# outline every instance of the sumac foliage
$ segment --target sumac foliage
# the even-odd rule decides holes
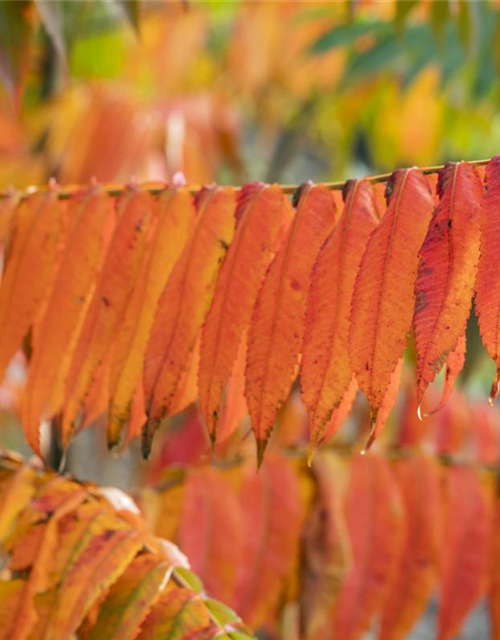
[[[418,403],[442,366],[447,368],[442,407],[465,361],[465,326],[476,289],[478,318],[485,347],[498,365],[498,300],[496,211],[500,157],[490,160],[483,178],[472,163],[450,163],[441,169],[436,182],[417,169],[397,170],[387,182],[386,203],[369,179],[346,183],[343,201],[333,188],[305,183],[291,202],[278,185],[248,184],[237,192],[230,187],[206,187],[195,195],[185,187],[168,186],[109,188],[98,186],[63,192],[57,185],[30,195],[6,193],[1,201],[0,220],[5,238],[5,270],[0,286],[0,366],[2,375],[17,349],[23,348],[29,357],[26,388],[20,412],[26,436],[33,449],[40,453],[39,422],[58,418],[60,443],[65,449],[73,435],[100,416],[108,415],[108,444],[118,447],[142,432],[143,454],[149,455],[154,432],[163,418],[181,411],[198,398],[212,442],[228,439],[248,412],[257,443],[260,463],[278,414],[297,378],[311,419],[311,447],[331,436],[348,412],[358,387],[367,395],[372,414],[370,445],[381,430],[398,396],[404,349],[412,328],[415,336]]]
[[[0,639],[60,640],[76,638],[95,639],[106,638],[148,640],[167,637],[175,640],[223,638],[227,640],[251,640],[239,617],[228,608],[207,595],[198,577],[190,570],[188,561],[175,545],[152,534],[130,497],[116,489],[84,485],[22,463],[19,459],[3,454],[0,458],[0,550],[2,555],[0,581]]]

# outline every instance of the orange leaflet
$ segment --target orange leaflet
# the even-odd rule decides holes
[[[271,263],[259,293],[253,313],[249,331],[245,391],[253,429],[257,440],[258,460],[260,465],[278,411],[288,395],[298,362],[303,338],[306,305],[312,267],[322,243],[331,231],[335,223],[336,208],[331,192],[325,187],[307,183],[302,187],[295,217],[280,249]]]
[[[486,588],[490,562],[493,517],[492,482],[488,486],[485,478],[481,478],[476,470],[469,466],[450,466],[446,470],[446,483],[443,497],[444,517],[444,538],[440,602],[438,620],[438,640],[450,640],[456,637],[467,615],[479,600]]]
[[[139,272],[149,238],[154,209],[157,205],[151,195],[145,192],[137,192],[130,190],[125,193],[121,201],[116,205],[123,208],[114,233],[109,245],[101,274],[87,312],[80,335],[72,356],[72,360],[66,382],[67,401],[65,405],[62,432],[62,445],[67,446],[72,431],[83,401],[98,365],[105,357],[122,319]]]
[[[491,626],[491,637],[496,639],[500,637],[500,500],[498,495],[494,501],[494,517],[492,537],[492,546],[489,564],[490,583],[489,587],[488,598]]]
[[[318,445],[326,442],[333,437],[344,423],[351,411],[358,392],[358,385],[354,376],[353,376],[345,393],[338,406],[333,412],[327,425],[323,436]],[[311,445],[309,452],[309,464],[311,460],[314,450]]]
[[[238,348],[238,353],[229,378],[224,396],[222,410],[217,431],[217,435],[219,443],[223,444],[227,442],[237,429],[242,421],[248,413],[245,395],[244,396],[245,380],[244,376],[246,363],[247,341],[247,334],[245,333]]]
[[[456,347],[450,352],[446,361],[446,365],[445,378],[441,398],[436,408],[424,414],[427,416],[434,414],[443,408],[451,394],[455,383],[465,364],[466,348],[466,334],[464,333],[458,340]]]
[[[6,248],[9,244],[15,224],[15,218],[17,214],[20,195],[14,192],[14,193],[8,195],[0,198],[0,278],[3,270],[4,255]]]
[[[279,232],[283,224],[286,200],[280,188],[276,185],[270,186],[260,183],[251,183],[244,186],[239,196],[236,214],[237,225],[234,237],[218,275],[214,296],[203,327],[200,357],[199,382],[200,409],[205,419],[211,438],[215,441],[222,394],[232,370],[242,335],[250,322],[251,314],[260,285],[272,257]]]
[[[111,588],[109,593],[100,608],[98,617],[88,636],[88,640],[99,640],[105,638],[112,638],[116,640],[131,640],[137,636],[142,622],[160,596],[161,592],[169,578],[173,567],[167,562],[160,559],[157,554],[146,553],[137,556]]]
[[[322,628],[335,601],[350,563],[350,548],[343,510],[343,503],[345,492],[347,466],[344,460],[329,451],[322,451],[316,457],[312,468],[317,484],[317,491],[314,502],[307,518],[302,535],[302,555],[300,575],[300,607],[301,635],[306,638],[313,637]]]
[[[417,355],[417,401],[420,406],[426,390],[447,359],[449,353],[455,349],[459,338],[463,335],[470,310],[479,256],[480,224],[482,189],[481,181],[475,169],[469,164],[463,162],[455,164],[448,163],[440,174],[438,184],[440,201],[419,254],[420,258],[416,288],[416,301],[414,318],[415,340]]]
[[[419,619],[432,595],[438,580],[442,538],[440,492],[441,470],[439,463],[434,459],[421,455],[398,460],[394,463],[393,472],[401,494],[405,516],[404,537],[402,555],[389,587],[382,615],[379,640],[404,640],[417,620]]]
[[[487,164],[485,178],[485,190],[482,212],[480,254],[476,285],[475,307],[483,343],[489,354],[495,362],[497,369],[490,395],[491,401],[497,396],[500,377],[500,232],[500,156],[496,156]]]
[[[403,539],[403,516],[399,493],[391,472],[390,464],[385,458],[371,454],[353,457],[351,464],[351,472],[345,500],[345,515],[352,551],[352,567],[343,582],[334,610],[331,622],[335,637],[344,640],[356,640],[367,630],[374,615],[384,603],[390,583],[400,557]]]
[[[201,336],[199,332],[196,338],[195,345],[188,357],[187,365],[182,373],[181,373],[177,387],[171,401],[169,409],[171,416],[181,412],[198,399],[198,375],[200,356],[200,348]]]
[[[64,227],[65,206],[57,199],[57,189],[51,188],[47,193],[31,195],[20,204],[15,219],[16,224],[13,241],[7,262],[5,273],[0,286],[0,378],[2,377],[10,360],[20,345],[24,336],[33,322],[40,307],[49,292],[60,253],[60,248]]]
[[[98,186],[72,198],[68,204],[69,226],[67,243],[45,313],[38,324],[22,407],[22,419],[25,436],[33,450],[39,453],[39,431],[40,419],[52,416],[62,405],[64,389],[64,380],[70,361],[68,354],[75,339],[77,328],[86,310],[89,297],[92,293],[98,268],[101,260],[105,228],[113,222],[112,200]]]
[[[176,262],[183,249],[194,226],[195,210],[193,199],[188,190],[172,188],[166,190],[160,195],[158,203],[158,221],[146,258],[143,262],[140,273],[112,352],[112,364],[110,382],[110,402],[108,422],[108,446],[120,444],[122,430],[129,420],[133,397],[138,381],[142,381],[142,372],[144,357],[151,328],[161,293]]]
[[[372,420],[370,435],[365,447],[366,452],[373,444],[384,427],[390,415],[396,404],[400,385],[403,367],[403,358],[400,358],[396,366],[396,368],[391,375],[390,383],[387,389],[380,408],[377,413],[375,421]]]
[[[204,583],[211,594],[227,602],[233,597],[238,566],[247,561],[242,554],[243,531],[242,524],[243,513],[235,492],[225,475],[210,468],[190,471],[184,486],[184,497],[178,539],[179,546],[189,559],[192,569]]]
[[[414,288],[417,275],[418,251],[424,239],[434,206],[429,186],[422,173],[417,169],[396,170],[387,185],[388,207],[379,225],[371,235],[358,272],[354,288],[349,341],[351,364],[359,385],[368,398],[372,411],[372,421],[376,421],[376,415],[382,404],[398,361],[402,357],[411,323],[414,305]]]
[[[196,227],[175,266],[161,295],[146,352],[144,372],[144,383],[148,422],[143,432],[143,456],[149,456],[154,431],[161,420],[168,412],[182,373],[186,367],[188,358],[204,320],[213,295],[216,274],[222,258],[230,243],[234,232],[234,218],[235,196],[232,188],[204,188],[197,197],[198,218]]]
[[[276,607],[284,581],[294,564],[298,550],[299,537],[304,515],[300,495],[299,480],[290,463],[270,453],[258,474],[252,465],[248,465],[239,500],[244,507],[243,514],[243,561],[239,564],[235,598],[232,604],[246,622],[255,629],[269,618]]]
[[[311,448],[325,439],[325,430],[333,411],[340,405],[352,378],[352,373],[348,350],[348,342],[352,293],[357,272],[370,235],[378,223],[374,205],[373,186],[366,181],[350,181],[346,184],[344,209],[338,223],[322,247],[314,265],[307,305],[301,372],[301,384],[302,396],[310,414]]]

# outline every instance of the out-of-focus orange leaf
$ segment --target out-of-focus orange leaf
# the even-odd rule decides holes
[[[498,259],[500,248],[500,226],[499,222],[500,210],[499,204],[500,198],[500,156],[496,156],[487,164],[485,178],[485,191],[482,210],[481,231],[480,256],[477,276],[475,306],[482,340],[489,354],[495,362],[497,369],[490,395],[491,401],[497,396],[500,377],[500,263]]]
[[[331,193],[327,188],[307,183],[302,187],[296,213],[282,246],[271,263],[258,296],[252,317],[249,331],[246,376],[246,395],[252,426],[257,441],[258,461],[260,465],[278,411],[290,391],[290,386],[296,371],[303,339],[306,306],[312,267],[322,243],[332,230],[335,223],[336,207]]]
[[[482,184],[476,170],[469,164],[462,162],[454,164],[450,163],[441,171],[438,184],[440,200],[420,252],[420,260],[416,285],[416,301],[414,318],[415,340],[417,355],[417,401],[420,406],[426,390],[446,361],[448,354],[456,348],[458,340],[464,333],[473,295],[479,255]]]
[[[155,206],[155,202],[150,194],[131,190],[123,195],[123,199],[118,205],[122,210],[113,236],[109,244],[102,271],[87,312],[79,338],[74,350],[66,382],[66,402],[64,408],[62,435],[62,446],[67,446],[77,417],[93,376],[100,362],[104,359],[121,321],[138,276],[145,253]]]
[[[20,345],[25,334],[34,321],[41,305],[49,291],[58,261],[60,244],[63,233],[65,208],[57,199],[57,188],[52,188],[46,193],[33,195],[24,200],[16,214],[14,236],[5,273],[0,285],[0,377],[2,376],[10,360]]]
[[[381,456],[370,454],[364,456],[355,456],[352,460],[345,502],[345,516],[352,549],[352,568],[344,580],[330,621],[336,637],[346,640],[356,640],[368,629],[374,615],[385,602],[388,590],[401,555],[403,539],[403,514],[398,490],[390,468],[390,463]]]
[[[193,569],[200,577],[213,595],[228,603],[234,592],[236,578],[240,565],[247,561],[242,554],[242,511],[233,488],[224,476],[213,469],[206,468],[198,471],[194,470],[188,475],[185,485],[183,506],[178,539],[179,546],[188,557]]]
[[[352,367],[360,387],[368,397],[375,421],[391,381],[391,377],[404,350],[411,325],[414,303],[414,287],[417,275],[418,251],[424,239],[434,206],[428,183],[420,171],[413,169],[396,171],[387,186],[389,196],[387,209],[379,225],[372,234],[360,265],[354,288],[349,343]]]
[[[442,509],[444,514],[444,538],[440,600],[438,620],[438,640],[451,640],[459,631],[465,618],[483,594],[487,586],[493,529],[493,503],[490,482],[469,466],[452,466],[446,470]]]
[[[42,418],[52,417],[62,406],[64,391],[64,381],[70,362],[71,347],[74,343],[78,327],[83,318],[95,285],[95,279],[101,260],[105,229],[113,224],[112,200],[97,187],[78,195],[71,200],[68,208],[69,226],[67,243],[47,306],[46,310],[37,327],[22,409],[23,425],[26,437],[33,450],[39,453],[39,425]]]
[[[370,183],[363,181],[353,181],[346,184],[344,209],[338,223],[322,247],[314,266],[308,300],[301,368],[301,384],[302,396],[309,411],[311,424],[311,447],[325,439],[324,432],[332,413],[340,404],[345,395],[352,377],[351,365],[348,352],[348,343],[352,295],[356,276],[369,236],[378,223],[373,202],[373,189]]]
[[[437,584],[442,541],[442,531],[440,495],[441,470],[439,465],[434,459],[420,455],[413,457],[399,460],[394,463],[393,470],[401,495],[405,514],[404,523],[404,539],[401,559],[391,581],[387,594],[382,615],[379,640],[404,640],[414,624],[422,614]]]
[[[232,188],[206,189],[199,194],[197,201],[198,215],[197,225],[176,264],[161,296],[146,352],[144,382],[148,422],[143,432],[143,455],[148,456],[155,429],[168,410],[179,381],[179,376],[185,368],[187,359],[202,325],[213,295],[216,274],[225,252],[231,241],[234,230],[234,215],[235,197]]]
[[[149,336],[160,296],[171,272],[188,239],[194,225],[195,213],[193,199],[187,190],[171,188],[165,191],[159,197],[156,228],[140,273],[111,354],[112,363],[110,385],[111,400],[108,421],[108,445],[118,445],[124,425],[128,422],[134,391],[142,376],[143,362]]]
[[[249,183],[240,191],[236,213],[237,226],[234,237],[219,272],[213,299],[203,327],[200,357],[199,384],[200,407],[212,439],[216,439],[218,418],[221,407],[221,397],[236,358],[241,338],[250,321],[252,311],[262,279],[272,258],[277,238],[284,219],[285,197],[278,186],[270,186],[260,183]]]

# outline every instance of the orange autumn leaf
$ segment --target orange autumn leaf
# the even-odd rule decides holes
[[[210,593],[224,601],[229,602],[233,594],[239,565],[246,560],[242,555],[242,516],[241,507],[234,490],[225,476],[210,467],[198,470],[194,470],[189,474],[184,486],[184,498],[178,537],[178,544],[189,559],[192,568],[203,581]]]
[[[368,398],[375,421],[397,364],[403,353],[411,326],[414,303],[414,289],[418,264],[418,251],[424,239],[434,206],[429,186],[422,173],[417,169],[396,170],[387,186],[389,195],[387,209],[380,223],[371,235],[358,272],[354,288],[349,341],[351,364],[359,385]]]
[[[15,217],[15,229],[6,269],[0,285],[0,377],[2,377],[9,362],[21,343],[24,336],[34,321],[40,306],[49,292],[58,261],[65,220],[65,206],[57,200],[57,188],[50,188],[47,193],[34,194],[22,201]]]
[[[178,260],[161,295],[146,352],[144,372],[144,383],[148,423],[143,431],[143,454],[148,457],[155,428],[169,410],[171,401],[177,387],[180,375],[186,366],[186,362],[204,320],[213,295],[216,274],[225,252],[231,241],[234,230],[234,217],[235,195],[231,188],[206,189],[199,194],[197,201],[198,215],[196,227]]]
[[[241,340],[236,358],[228,382],[224,396],[222,410],[217,431],[218,442],[222,444],[228,441],[248,413],[245,395],[244,396],[245,382],[245,373],[247,346],[247,335],[245,334]]]
[[[442,538],[440,494],[441,473],[439,464],[435,459],[421,455],[413,457],[397,460],[393,467],[395,479],[400,491],[405,515],[404,522],[404,538],[401,558],[390,584],[382,613],[379,640],[404,640],[425,609],[437,584],[442,543],[446,543]]]
[[[319,444],[326,442],[332,438],[342,426],[348,417],[351,411],[359,389],[355,377],[353,376],[345,393],[338,406],[334,411],[327,425],[322,439]],[[309,455],[309,459],[312,460],[313,449],[310,447]]]
[[[195,213],[193,199],[188,190],[172,188],[166,190],[159,196],[156,228],[140,273],[116,340],[111,357],[110,400],[108,423],[108,446],[119,445],[123,428],[129,419],[134,391],[142,376],[143,363],[149,335],[160,296],[175,264],[188,239],[194,225]]]
[[[156,206],[152,196],[148,193],[131,190],[123,195],[123,199],[119,204],[122,209],[114,234],[109,244],[102,270],[75,349],[66,382],[66,402],[64,408],[62,435],[63,446],[67,446],[71,433],[96,369],[105,356],[123,317],[130,295],[133,290],[146,249],[153,217],[153,211]]]
[[[369,236],[378,223],[375,211],[372,185],[365,181],[349,181],[345,189],[345,205],[338,223],[322,247],[314,265],[307,305],[301,372],[301,386],[302,396],[310,414],[311,447],[324,440],[328,422],[334,410],[339,407],[352,379],[351,365],[348,353],[348,343],[352,295],[356,276]]]
[[[491,555],[489,560],[490,572],[490,582],[488,592],[488,605],[491,623],[491,630],[492,638],[496,639],[500,637],[500,500],[497,495],[494,499],[494,504],[493,508],[494,512]]]
[[[270,186],[260,183],[249,183],[244,186],[239,194],[236,215],[237,225],[233,240],[219,271],[213,299],[203,327],[200,357],[199,383],[200,408],[205,420],[211,437],[215,442],[221,403],[221,397],[236,358],[241,338],[250,321],[252,311],[262,279],[272,258],[278,234],[283,224],[286,200],[280,188],[276,185]]]
[[[401,555],[403,539],[403,517],[399,493],[390,468],[390,463],[381,456],[370,454],[364,456],[355,456],[351,462],[350,475],[344,504],[346,523],[352,550],[352,567],[344,579],[329,623],[334,631],[334,636],[345,640],[357,640],[367,630],[375,614],[381,607],[385,601],[390,584]]]
[[[478,472],[469,466],[452,466],[446,469],[443,500],[444,520],[444,539],[440,599],[438,615],[438,640],[450,640],[457,635],[467,615],[483,595],[487,585],[493,529],[493,502],[490,487],[485,478],[481,478]]]
[[[401,358],[397,364],[395,369],[391,375],[390,383],[387,389],[379,410],[376,415],[376,419],[372,421],[370,434],[367,442],[365,446],[365,451],[371,447],[385,426],[388,419],[397,402],[398,394],[401,381],[403,366],[403,358]]]
[[[22,419],[26,437],[33,450],[39,453],[39,427],[41,419],[50,417],[61,408],[63,400],[63,382],[67,367],[62,366],[65,360],[69,367],[68,346],[73,343],[77,328],[86,310],[87,301],[93,290],[94,282],[101,259],[105,228],[112,223],[112,201],[98,186],[76,196],[69,202],[68,213],[70,220],[67,242],[46,311],[38,325],[22,408]]]
[[[444,383],[441,397],[437,406],[432,411],[428,411],[425,415],[428,416],[438,412],[445,405],[451,394],[455,383],[463,368],[465,363],[466,349],[466,333],[459,337],[456,347],[449,353],[446,362]]]
[[[491,401],[497,396],[500,377],[500,262],[498,258],[500,254],[500,225],[499,221],[500,211],[499,201],[500,195],[500,156],[496,156],[487,164],[485,178],[485,189],[482,212],[480,254],[477,276],[475,305],[482,341],[491,357],[495,362],[497,369],[490,395]]]
[[[476,170],[469,164],[463,162],[454,164],[450,163],[441,171],[438,184],[440,201],[421,249],[416,289],[416,301],[414,318],[415,342],[417,357],[417,399],[420,406],[426,390],[444,364],[450,352],[456,348],[458,340],[464,333],[474,290],[479,254],[482,184]]]
[[[287,397],[298,363],[304,331],[306,306],[312,267],[321,246],[335,225],[336,207],[331,192],[324,186],[307,183],[302,188],[294,219],[280,249],[271,263],[258,295],[249,330],[245,390],[252,426],[257,442],[258,460],[260,464],[279,409]]]

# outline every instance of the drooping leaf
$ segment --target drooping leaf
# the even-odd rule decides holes
[[[493,511],[493,503],[487,478],[481,478],[476,470],[469,466],[451,466],[446,471],[446,480],[443,498],[444,518],[444,538],[440,600],[438,619],[438,640],[450,640],[457,635],[467,615],[484,593],[487,583],[492,537]]]
[[[106,227],[112,226],[113,214],[110,197],[96,187],[73,198],[68,207],[69,223],[68,238],[45,313],[38,324],[34,346],[22,408],[22,417],[25,436],[33,450],[39,453],[39,427],[41,419],[51,417],[61,409],[64,396],[64,383],[70,363],[71,346],[76,338],[77,330],[87,308],[101,258]]]
[[[327,425],[322,439],[318,444],[326,442],[333,437],[344,423],[350,413],[359,390],[357,382],[354,376],[353,376],[345,393],[338,406],[333,412]],[[310,447],[309,458],[312,459],[313,449]]]
[[[25,334],[34,321],[41,304],[48,293],[58,261],[59,249],[64,223],[64,208],[57,198],[57,188],[51,188],[47,193],[31,195],[22,202],[16,216],[16,226],[12,245],[4,276],[0,285],[0,376],[1,378],[10,360],[20,345]]]
[[[242,511],[235,492],[227,478],[209,467],[198,471],[194,470],[189,474],[185,484],[183,505],[178,540],[179,546],[188,557],[194,571],[203,581],[210,593],[224,601],[229,602],[234,592],[236,577],[239,565],[246,560],[242,554]]]
[[[419,405],[427,388],[446,361],[448,354],[456,348],[458,340],[464,333],[473,295],[479,256],[479,243],[482,190],[481,181],[475,169],[469,164],[463,162],[447,165],[440,173],[438,187],[440,201],[420,252],[420,260],[416,288],[416,302],[414,319],[415,341],[417,356],[417,399]]]
[[[403,367],[403,358],[401,358],[397,364],[395,369],[391,375],[390,383],[387,389],[380,408],[377,413],[375,421],[372,421],[370,434],[367,442],[364,450],[367,450],[371,447],[385,426],[390,415],[396,404],[401,380]]]
[[[22,467],[10,478],[10,481],[1,487],[0,502],[0,542],[3,542],[10,533],[18,516],[23,512],[35,492],[34,480],[35,476],[33,469]]]
[[[346,640],[359,639],[369,626],[374,615],[385,601],[388,589],[398,563],[402,549],[403,517],[399,493],[391,472],[389,462],[381,456],[369,455],[353,457],[351,467],[344,508],[347,527],[351,543],[352,553],[352,568],[344,580],[336,602],[330,623],[336,637]]]
[[[299,493],[299,481],[291,465],[287,460],[270,454],[258,474],[252,465],[248,466],[240,494],[240,502],[244,505],[243,520],[243,561],[239,565],[233,606],[249,625],[255,628],[262,624],[275,609],[284,579],[292,567],[298,550],[298,539],[303,517],[302,508]]]
[[[230,375],[242,335],[249,324],[254,303],[262,280],[272,258],[278,234],[283,223],[286,200],[280,188],[259,183],[251,183],[244,186],[239,195],[236,213],[237,225],[234,237],[219,271],[214,296],[203,327],[200,357],[199,384],[200,406],[211,437],[215,440],[222,393]]]
[[[156,205],[150,193],[129,190],[119,204],[122,209],[115,231],[108,248],[101,274],[87,312],[79,338],[73,354],[66,382],[66,392],[67,396],[64,411],[62,434],[62,445],[67,445],[83,401],[97,367],[104,358],[123,317],[131,293],[136,282],[146,249],[153,217],[153,211]]]
[[[348,350],[351,302],[355,279],[369,236],[378,223],[375,211],[372,186],[367,181],[352,181],[346,185],[344,209],[338,223],[322,247],[314,266],[308,300],[301,368],[301,384],[302,396],[310,415],[311,443],[312,447],[324,439],[326,426],[334,410],[339,406],[352,378],[352,373]]]
[[[296,211],[295,218],[290,226],[283,244],[270,265],[255,305],[249,331],[246,376],[246,395],[252,426],[257,442],[259,465],[262,461],[263,454],[279,409],[287,397],[297,366],[303,339],[306,305],[312,267],[322,243],[331,231],[335,223],[336,207],[331,192],[325,187],[307,183],[302,189]]]
[[[480,331],[483,343],[489,354],[496,364],[497,370],[490,394],[491,401],[497,396],[500,377],[500,262],[498,258],[500,246],[500,156],[496,156],[488,164],[486,168],[485,183],[486,190],[484,195],[481,224],[481,232],[480,255],[477,276],[475,306]]]
[[[413,169],[397,170],[388,184],[388,207],[379,225],[371,235],[360,265],[354,288],[349,341],[351,364],[359,385],[369,399],[374,421],[381,406],[396,366],[403,353],[411,325],[414,303],[414,288],[417,275],[418,251],[424,239],[434,206],[428,183],[420,171]]]
[[[349,567],[350,559],[350,547],[343,510],[346,484],[346,465],[341,459],[330,452],[325,451],[317,455],[314,461],[313,471],[317,484],[317,493],[304,528],[302,547],[300,603],[300,621],[301,631],[304,637],[313,637],[324,625],[341,588],[342,581]]]
[[[404,540],[401,558],[390,584],[382,614],[379,640],[405,640],[412,627],[422,614],[436,586],[439,574],[441,547],[443,542],[442,533],[440,494],[441,471],[439,465],[434,459],[421,455],[396,461],[393,470],[401,496],[405,515],[404,522]]]
[[[235,196],[231,188],[207,189],[200,193],[197,200],[198,218],[196,227],[175,266],[160,299],[146,352],[144,383],[148,422],[143,432],[143,455],[148,456],[156,426],[167,413],[179,379],[203,322],[212,298],[218,267],[233,236]]]
[[[222,410],[217,431],[219,443],[224,444],[234,433],[248,412],[245,395],[244,396],[245,384],[245,375],[247,344],[247,335],[245,334],[241,340],[231,374],[230,374],[223,402]]]
[[[465,363],[466,347],[466,334],[464,333],[458,340],[456,347],[450,352],[446,361],[444,386],[443,387],[442,394],[438,404],[434,409],[426,414],[427,416],[437,412],[445,405],[451,394],[455,383],[463,368]]]
[[[158,219],[154,235],[135,287],[113,349],[110,382],[110,390],[111,398],[108,421],[108,446],[119,445],[123,428],[129,419],[133,395],[139,381],[141,381],[144,357],[150,332],[160,296],[171,272],[186,243],[194,225],[195,211],[193,200],[187,189],[168,189],[160,195],[158,205]]]

